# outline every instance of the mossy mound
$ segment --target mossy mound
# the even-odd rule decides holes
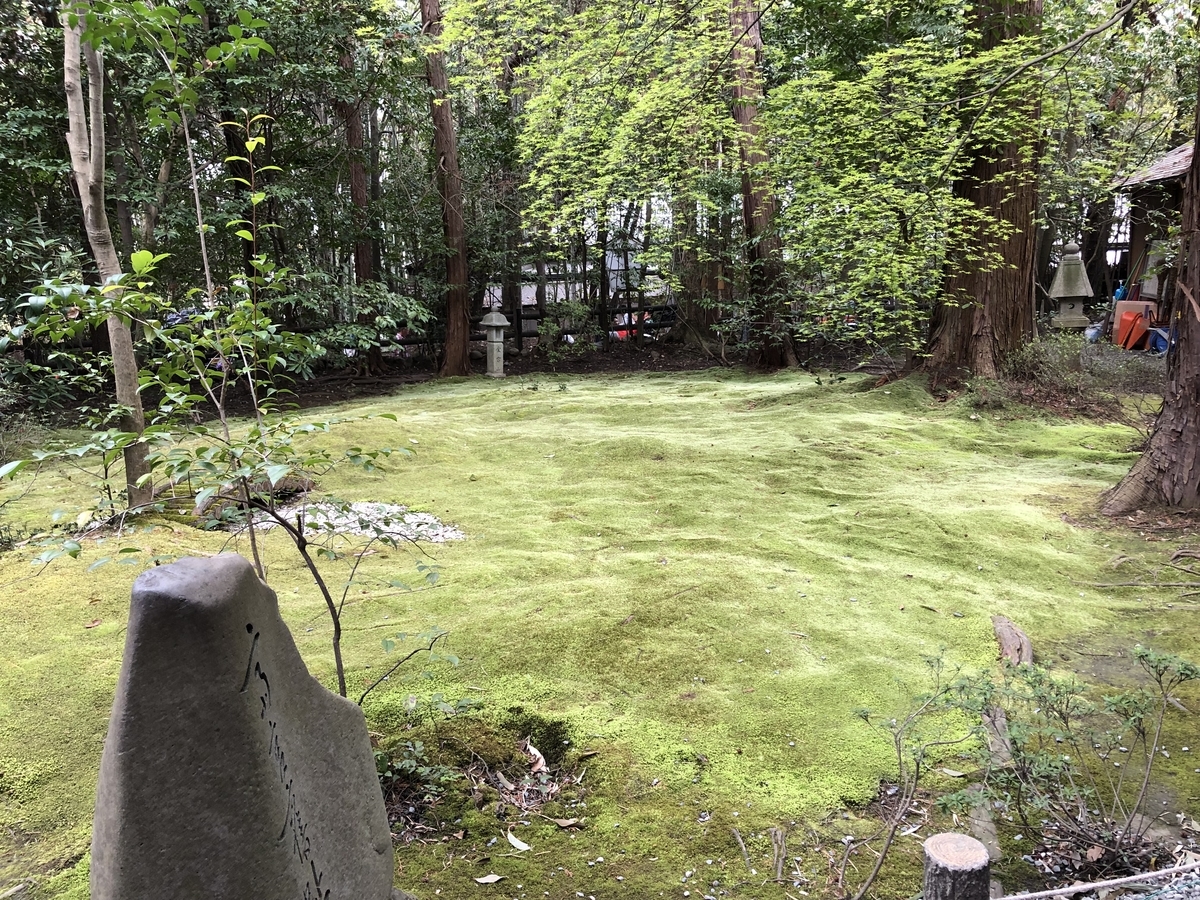
[[[322,476],[321,489],[341,498],[400,503],[462,528],[468,540],[434,548],[383,549],[365,559],[347,593],[344,648],[354,697],[392,662],[380,640],[437,625],[448,629],[459,666],[437,665],[409,681],[398,674],[365,700],[368,723],[388,740],[435,720],[428,698],[475,698],[486,735],[539,734],[540,749],[599,749],[587,762],[586,828],[565,830],[542,819],[514,827],[535,852],[503,856],[506,822],[464,808],[470,839],[412,845],[398,854],[398,883],[421,896],[478,897],[484,889],[470,879],[495,870],[508,897],[656,896],[704,878],[742,897],[779,896],[761,883],[770,861],[769,827],[794,823],[804,873],[824,885],[823,863],[803,825],[844,806],[866,804],[895,767],[887,741],[852,715],[860,706],[893,714],[928,685],[923,657],[941,652],[952,666],[988,667],[996,658],[990,616],[1005,614],[1031,634],[1036,648],[1098,632],[1122,633],[1127,616],[1170,593],[1091,588],[1111,556],[1149,553],[1138,536],[1071,524],[1092,512],[1094,498],[1128,469],[1135,431],[1079,421],[1059,422],[1009,406],[997,412],[933,400],[915,380],[867,391],[861,378],[830,385],[793,372],[764,377],[712,370],[688,375],[452,381],[419,386],[332,414],[394,413],[399,420],[367,419],[318,437],[331,446],[410,446],[417,454],[372,474],[342,468]],[[32,838],[16,848],[0,827],[0,883],[71,864],[85,851],[100,748],[119,661],[133,566],[87,567],[117,542],[33,576],[26,554],[0,556],[0,582],[8,584],[0,630],[7,652],[0,668],[0,758],[16,761],[0,795],[0,824]],[[330,631],[322,602],[280,533],[262,539],[269,577],[312,672],[331,685]],[[25,499],[4,510],[23,525],[87,503],[85,491],[50,472]],[[124,539],[157,553],[216,553],[230,538],[166,522]],[[911,896],[916,884],[907,876],[888,880],[880,896]],[[1158,610],[1182,638],[1198,629],[1179,614]],[[416,563],[441,566],[438,584],[423,584]],[[734,827],[746,842],[752,876],[732,835]],[[0,502],[27,487],[21,481],[0,490]]]

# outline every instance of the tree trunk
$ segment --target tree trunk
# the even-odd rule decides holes
[[[155,231],[160,214],[165,202],[173,164],[173,154],[180,129],[174,129],[160,165],[156,182],[154,203],[146,202],[143,206],[143,216],[141,226],[141,246],[146,249],[153,249],[156,245]]]
[[[516,348],[519,354],[523,349],[522,296],[522,276],[520,249],[522,236],[519,215],[511,208],[506,215],[505,256],[502,274],[501,295],[501,308],[508,310],[514,332]]]
[[[382,253],[383,237],[380,227],[378,211],[382,196],[381,159],[382,141],[379,113],[375,108],[371,108],[367,114],[370,172],[370,205],[371,213],[367,219],[371,234],[370,244],[372,273],[375,280],[386,280],[383,266]]]
[[[64,84],[68,109],[68,131],[66,137],[71,156],[72,170],[80,198],[87,236],[102,282],[121,274],[121,266],[105,209],[105,126],[103,60],[97,47],[82,43],[83,19],[89,7],[85,1],[64,9]],[[114,315],[107,322],[113,360],[116,401],[123,409],[120,421],[121,430],[140,436],[144,430],[144,415],[138,390],[138,369],[129,325]],[[131,510],[151,501],[153,495],[145,444],[138,440],[126,447],[124,453],[128,505]],[[88,71],[87,102],[85,106],[80,60],[82,56]]]
[[[599,273],[597,315],[597,322],[600,329],[602,349],[607,352],[610,344],[611,318],[610,310],[611,300],[611,280],[608,263],[609,233],[609,224],[611,204],[605,201],[598,213],[597,244]]]
[[[935,376],[956,379],[966,374],[996,379],[1004,358],[1032,333],[1036,252],[1037,167],[1036,128],[1041,106],[1033,99],[1023,111],[1029,129],[1001,146],[978,140],[963,150],[971,157],[968,170],[954,185],[954,194],[979,211],[981,221],[966,227],[949,253],[942,297],[932,316],[929,355],[924,368]],[[1037,31],[1043,0],[994,0],[993,4],[972,11],[982,40],[981,50],[991,50],[1007,39]]]
[[[733,94],[733,117],[738,127],[744,237],[752,315],[752,336],[756,343],[750,357],[750,363],[766,369],[796,362],[784,316],[782,243],[774,229],[775,199],[760,170],[769,160],[760,140],[757,112],[763,97],[763,84],[761,58],[763,47],[756,0],[732,0],[730,20],[735,47],[732,57],[734,69]]]
[[[547,292],[547,267],[545,246],[543,241],[540,237],[537,243],[535,262],[537,281],[535,293],[535,305],[539,319],[544,318],[546,314]]]
[[[131,207],[125,195],[127,190],[129,181],[125,155],[120,139],[115,105],[110,94],[105,91],[104,102],[106,134],[118,135],[112,155],[112,166],[114,178],[114,187],[117,194],[115,202],[122,249],[127,260],[135,250],[133,220]]]
[[[447,76],[441,51],[433,48],[426,57],[427,76],[431,92],[431,102],[438,184],[442,203],[444,237],[448,254],[446,261],[446,317],[444,355],[440,371],[441,376],[470,375],[468,348],[469,336],[469,306],[468,273],[463,206],[462,180],[459,167],[456,131],[452,113]],[[435,42],[440,37],[442,29],[439,0],[419,0],[424,33]]]
[[[1103,497],[1102,512],[1118,516],[1153,504],[1186,509],[1200,508],[1200,153],[1194,151],[1184,190],[1181,237],[1177,275],[1167,318],[1177,335],[1177,343],[1168,351],[1168,382],[1161,411],[1152,430],[1148,448],[1121,482]],[[1200,106],[1197,102],[1195,131],[1200,147]]]
[[[1106,298],[1111,296],[1113,290],[1107,256],[1114,215],[1115,195],[1109,193],[1103,200],[1089,203],[1081,237],[1082,256],[1090,284],[1098,298]]]
[[[334,106],[344,125],[348,162],[350,194],[354,212],[352,224],[354,240],[354,271],[356,284],[364,284],[374,279],[372,242],[369,235],[368,212],[368,181],[366,169],[363,163],[364,133],[361,105],[358,100],[336,99]],[[354,61],[350,50],[343,50],[339,56],[339,66],[351,81],[354,76]]]

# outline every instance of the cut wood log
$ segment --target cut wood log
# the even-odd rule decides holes
[[[954,833],[941,833],[928,838],[924,843],[925,860],[923,900],[988,900],[990,892],[990,864],[988,850],[983,843],[966,835]]]
[[[992,617],[994,628],[1000,651],[1000,658],[1007,659],[1016,665],[1033,663],[1033,654],[1031,642],[1027,635],[1010,620],[1003,616],[997,615]]]
[[[982,719],[988,738],[992,766],[1001,767],[1009,765],[1012,760],[1012,747],[1008,732],[1007,720],[1005,710],[997,705],[983,711]]]

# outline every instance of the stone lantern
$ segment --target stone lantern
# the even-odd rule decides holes
[[[504,329],[510,324],[505,316],[501,313],[493,310],[485,315],[480,324],[486,329],[486,374],[491,377],[504,377],[503,365],[504,347]]]
[[[1049,297],[1056,302],[1056,310],[1051,316],[1051,326],[1055,328],[1084,328],[1090,323],[1084,312],[1084,302],[1094,297],[1094,292],[1088,279],[1079,246],[1074,243],[1069,243],[1064,248],[1063,256],[1048,293]]]

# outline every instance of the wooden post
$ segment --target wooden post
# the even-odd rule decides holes
[[[989,900],[990,873],[989,856],[986,846],[977,840],[966,835],[954,833],[941,833],[928,838],[924,843],[925,864],[923,900]]]

